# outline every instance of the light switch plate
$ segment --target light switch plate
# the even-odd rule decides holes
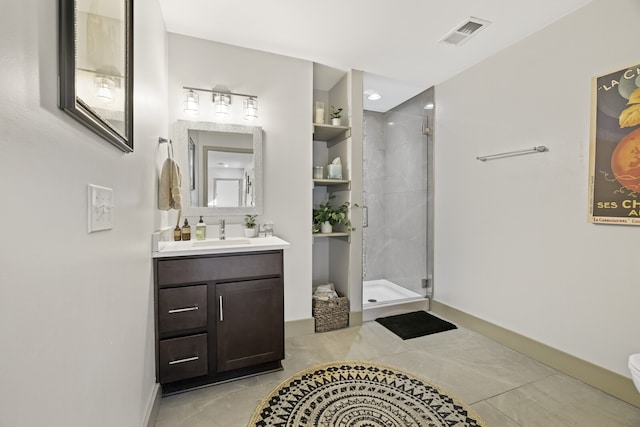
[[[105,230],[113,229],[113,189],[90,184],[88,186],[88,233]]]

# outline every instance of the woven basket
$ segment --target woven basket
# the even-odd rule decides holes
[[[349,314],[348,301],[347,297],[338,297],[326,301],[313,299],[312,304],[312,314],[315,320],[315,332],[324,332],[344,328],[348,326],[349,320]]]

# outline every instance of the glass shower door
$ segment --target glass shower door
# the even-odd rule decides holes
[[[430,231],[430,205],[432,191],[429,161],[431,149],[431,138],[429,124],[433,122],[433,87],[385,113],[366,111],[364,119],[364,191],[365,217],[363,263],[363,308],[384,304],[394,304],[423,299],[427,296],[425,281],[429,278],[433,244]]]

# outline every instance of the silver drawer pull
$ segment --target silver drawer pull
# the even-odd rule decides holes
[[[181,313],[185,312],[194,311],[198,310],[200,308],[196,305],[192,307],[181,308],[177,309],[172,309],[167,312],[170,314]]]
[[[220,321],[223,321],[223,297],[221,296],[219,296],[219,307],[220,317]]]
[[[195,356],[193,357],[185,358],[172,361],[169,362],[169,365],[173,365],[183,363],[199,360],[199,356]]]

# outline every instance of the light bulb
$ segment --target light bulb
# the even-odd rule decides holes
[[[199,95],[192,90],[188,90],[184,92],[183,108],[184,112],[190,114],[194,115],[198,114],[199,110]]]
[[[248,97],[244,102],[244,120],[252,120],[257,119],[258,115],[258,107],[257,100],[252,97]]]
[[[226,118],[229,116],[229,112],[230,96],[223,94],[214,94],[214,110],[217,117],[222,118]]]
[[[100,100],[105,103],[111,103],[113,100],[114,93],[113,95],[114,82],[109,78],[100,76],[95,78],[96,92],[96,97]]]

